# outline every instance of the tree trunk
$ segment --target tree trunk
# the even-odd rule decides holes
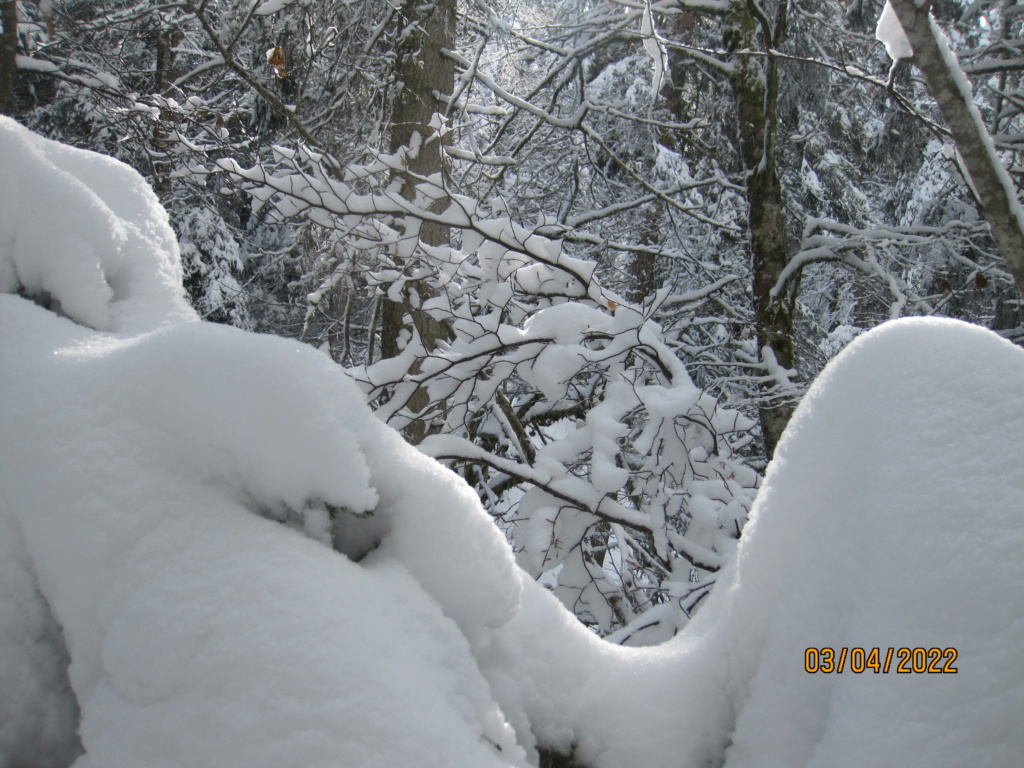
[[[163,96],[168,96],[173,79],[174,44],[173,38],[176,33],[172,30],[167,29],[156,32],[156,67],[154,75],[154,92]],[[171,164],[165,160],[153,159],[153,188],[163,202],[171,192],[171,181],[170,176]],[[157,157],[168,154],[171,149],[163,123],[172,121],[172,115],[166,110],[162,110],[161,116],[152,129],[153,147]]]
[[[446,112],[446,104],[434,97],[434,93],[451,94],[454,89],[454,61],[443,54],[442,49],[454,47],[455,16],[455,0],[436,0],[426,3],[408,0],[401,9],[400,22],[406,26],[404,39],[396,50],[395,79],[402,84],[392,109],[390,140],[390,151],[394,152],[411,144],[415,133],[425,140],[432,132],[428,125],[435,112]],[[408,200],[414,197],[414,175],[425,176],[442,171],[442,155],[441,142],[437,140],[421,146],[416,156],[410,159],[402,193]],[[435,223],[425,223],[420,232],[421,241],[434,245],[447,244],[449,240],[449,228]]]
[[[642,304],[646,298],[653,295],[659,287],[659,271],[655,252],[662,243],[663,239],[661,228],[664,205],[660,200],[650,203],[648,208],[642,215],[639,243],[651,249],[634,253],[629,260],[627,270],[630,280],[626,296],[627,301],[636,304]]]
[[[735,59],[736,70],[731,80],[739,121],[740,152],[747,176],[746,180],[752,263],[754,304],[757,340],[763,359],[768,356],[763,350],[768,349],[782,369],[794,368],[793,317],[796,290],[794,280],[783,295],[773,297],[771,293],[789,259],[781,187],[776,152],[778,81],[777,61],[772,57],[742,56]],[[758,50],[759,23],[745,3],[735,2],[727,20],[725,38],[726,46],[732,50]],[[790,403],[775,404],[768,402],[759,409],[767,458],[771,457],[795,407]],[[770,49],[784,31],[786,9],[784,0],[772,34],[760,27],[764,48]]]
[[[9,110],[14,83],[17,76],[17,65],[16,61],[18,41],[17,16],[17,9],[15,0],[0,0],[0,21],[3,27],[0,37],[0,114],[12,114]]]
[[[454,47],[455,17],[455,0],[435,0],[430,4],[407,0],[400,11],[399,22],[403,27],[402,40],[396,52],[395,73],[400,89],[392,109],[390,143],[391,153],[412,144],[415,133],[424,141],[432,132],[429,124],[435,112],[444,112],[446,105],[435,97],[434,93],[451,94],[454,89],[454,62],[442,53],[442,49]],[[423,283],[407,284],[402,302],[383,300],[381,316],[381,355],[387,359],[400,353],[399,338],[409,316],[427,350],[435,349],[438,340],[451,337],[448,328],[431,317],[420,308],[421,301],[429,297],[429,291]],[[442,172],[442,142],[436,139],[428,144],[421,142],[416,156],[408,158],[402,189],[403,196],[411,200],[415,195],[416,178]],[[430,245],[447,245],[450,241],[450,228],[438,223],[422,222],[419,231],[419,240]],[[409,442],[418,443],[426,434],[426,424],[415,422],[405,430]],[[410,409],[419,412],[428,404],[427,392],[421,388],[409,402]],[[436,212],[442,211],[447,204],[442,198],[431,208]],[[410,287],[415,291],[417,299],[409,292]]]
[[[889,0],[913,50],[913,62],[921,72],[930,92],[941,112],[961,156],[998,249],[1009,267],[1019,292],[1024,293],[1024,222],[1013,185],[995,153],[983,122],[973,103],[970,89],[944,38],[931,20],[929,11],[918,7],[913,0]]]

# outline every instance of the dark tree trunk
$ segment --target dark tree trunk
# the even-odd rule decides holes
[[[154,75],[154,92],[161,95],[167,95],[173,81],[174,38],[175,34],[172,30],[161,30],[156,35],[156,67]],[[163,201],[171,192],[170,163],[156,159],[153,163],[153,189]],[[163,121],[170,121],[173,117],[166,111],[162,111],[160,120],[153,126],[153,146],[157,156],[168,153],[172,148],[163,127]]]
[[[660,200],[650,204],[650,208],[643,213],[641,224],[640,243],[651,250],[634,253],[628,263],[628,273],[631,281],[625,297],[628,301],[635,304],[642,304],[645,298],[653,295],[659,287],[659,272],[656,254],[657,249],[662,243],[661,223],[664,205]]]
[[[435,97],[434,93],[451,94],[454,89],[454,62],[442,53],[442,49],[454,47],[455,0],[435,0],[431,4],[407,0],[400,11],[399,22],[406,32],[397,52],[395,70],[396,80],[402,84],[394,103],[391,118],[390,148],[392,153],[411,144],[416,133],[423,141],[434,132],[428,126],[434,113],[446,111],[446,104]],[[381,355],[387,359],[399,355],[399,338],[409,316],[427,350],[434,349],[438,340],[450,337],[449,330],[424,312],[407,288],[412,288],[420,301],[429,297],[428,289],[421,282],[408,285],[402,302],[383,300],[381,310]],[[408,199],[414,199],[416,178],[442,172],[442,142],[435,140],[428,144],[421,142],[418,153],[408,159],[401,193]],[[430,245],[447,245],[450,241],[450,228],[441,224],[424,222],[420,225],[419,240]],[[406,428],[406,437],[414,444],[426,435],[426,425],[418,421]],[[427,406],[427,392],[421,388],[409,402],[410,409],[417,412]],[[442,199],[434,204],[435,213],[441,211],[447,203]]]
[[[17,16],[16,2],[12,0],[0,0],[0,21],[3,27],[0,37],[0,114],[12,114],[9,110],[12,94],[17,73],[17,65],[16,61],[18,41]]]
[[[391,117],[390,150],[394,152],[411,143],[415,133],[425,140],[432,132],[428,125],[434,113],[446,111],[446,104],[434,97],[434,93],[451,94],[454,89],[455,63],[441,51],[454,46],[455,19],[455,0],[436,0],[426,3],[409,0],[403,5],[399,24],[412,28],[398,48],[395,68],[396,80],[403,84],[395,99]],[[414,175],[425,176],[442,171],[442,143],[436,140],[422,146],[415,158],[410,158],[402,194],[409,200],[414,196]],[[435,223],[424,223],[419,235],[423,242],[434,245],[447,244],[449,240],[449,228]]]
[[[747,177],[746,181],[753,280],[753,291],[757,341],[763,359],[767,348],[782,368],[794,368],[793,317],[796,290],[794,280],[783,294],[773,298],[771,292],[789,259],[782,195],[776,152],[778,81],[777,60],[773,57],[757,57],[747,55],[733,59],[736,66],[731,82],[739,119],[740,152]],[[726,48],[737,50],[771,49],[784,32],[786,8],[784,0],[773,30],[769,31],[753,14],[746,3],[736,1],[728,17],[725,34]],[[793,412],[793,404],[785,403],[765,403],[759,411],[767,457],[771,459],[779,439]]]

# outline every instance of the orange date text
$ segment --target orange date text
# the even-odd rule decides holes
[[[868,672],[879,674],[957,674],[955,665],[957,654],[956,648],[918,647],[883,648],[839,647],[810,647],[805,650],[805,672],[810,673],[847,673],[862,674]]]

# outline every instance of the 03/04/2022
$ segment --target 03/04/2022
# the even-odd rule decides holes
[[[809,673],[836,673],[851,672],[857,674],[868,672],[876,673],[921,674],[954,674],[958,671],[954,665],[957,658],[956,648],[919,647],[881,648],[842,647],[838,648],[824,647],[808,647],[805,651],[805,671]]]

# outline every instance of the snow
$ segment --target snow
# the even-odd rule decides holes
[[[774,380],[777,387],[781,390],[791,390],[793,387],[792,379],[796,376],[796,371],[792,369],[786,369],[779,363],[773,351],[769,346],[765,345],[761,350],[762,356],[762,364],[768,377]]]
[[[1018,642],[1024,628],[1024,471],[1013,450],[1024,434],[1024,352],[985,330],[950,320],[909,319],[889,323],[854,340],[813,385],[780,443],[735,558],[701,611],[677,638],[655,649],[615,649],[590,636],[562,616],[554,599],[531,584],[517,618],[501,630],[483,662],[500,703],[529,750],[535,739],[569,748],[588,766],[698,766],[723,763],[728,768],[899,766],[1015,766],[1024,748],[1019,722],[1024,709],[1024,666]],[[916,648],[956,648],[958,674],[913,674],[879,673],[807,674],[803,654],[808,647]]]
[[[659,37],[654,24],[652,8],[649,2],[644,5],[640,32],[644,49],[651,58],[653,63],[653,70],[650,101],[652,105],[657,100],[668,66],[668,59],[667,52]]]
[[[162,753],[188,764],[247,765],[419,765],[417,756],[433,732],[438,765],[502,765],[483,738],[502,745],[514,765],[512,740],[470,659],[469,639],[512,615],[519,585],[504,540],[452,476],[405,446],[366,412],[353,385],[321,354],[288,342],[192,322],[128,339],[101,339],[17,297],[4,296],[0,324],[6,330],[0,357],[20,360],[17,371],[5,366],[3,432],[4,497],[71,653],[70,681],[82,710],[81,734],[88,757],[80,765],[164,765]],[[298,512],[321,501],[356,512],[371,508],[384,538],[361,567],[287,528],[250,513]],[[362,522],[349,511],[341,511],[340,537]],[[402,722],[402,739],[390,733]]]
[[[351,382],[320,353],[291,343],[211,325],[188,323],[130,338],[100,338],[19,298],[4,295],[0,315],[5,334],[0,356],[20,361],[16,371],[5,368],[2,384],[6,404],[0,430],[16,438],[4,446],[5,494],[43,589],[71,651],[70,681],[82,710],[81,733],[88,756],[80,765],[163,765],[165,751],[188,764],[317,766],[331,759],[354,765],[417,765],[414,755],[432,731],[448,734],[438,751],[438,765],[504,764],[481,746],[481,735],[513,752],[512,741],[470,660],[468,639],[509,618],[516,604],[518,584],[504,540],[453,477],[407,447],[368,414]],[[353,513],[371,510],[384,539],[361,567],[289,529],[251,514],[298,514],[323,501],[341,509],[340,537],[361,523]],[[402,740],[389,736],[396,722],[404,722]]]
[[[125,331],[195,318],[184,298],[177,242],[155,194],[140,176],[115,160],[37,137],[8,118],[0,117],[0,153],[5,159],[0,184],[0,291],[20,290],[39,298],[78,322],[97,329]]]
[[[886,2],[876,26],[875,35],[878,40],[883,43],[889,56],[894,61],[905,58],[910,58],[914,55],[912,48],[890,3]]]
[[[293,4],[296,0],[265,0],[255,11],[256,15],[264,16],[276,14],[287,8]],[[300,5],[306,5],[309,0],[304,0]]]
[[[6,515],[0,514],[0,765],[48,768],[69,765],[80,749],[75,732],[78,720],[77,705],[66,680],[67,652],[60,630],[43,601],[19,531]],[[6,503],[0,496],[0,508]]]
[[[130,330],[102,333],[16,295],[0,294],[0,529],[3,560],[0,608],[0,765],[67,765],[79,749],[76,726],[85,751],[75,768],[174,765],[317,766],[521,765],[521,754],[472,657],[473,644],[514,614],[521,582],[507,545],[468,487],[375,420],[342,370],[309,346],[198,322],[182,311],[172,323],[179,289],[120,263],[116,268],[139,279],[123,286],[128,297],[150,290],[151,307],[97,289],[100,279],[48,283],[61,306]],[[61,214],[85,230],[36,228],[38,217],[5,218],[0,255],[19,275],[61,276],[54,249],[66,248],[67,269],[104,264],[110,251],[132,238],[102,240],[102,228],[122,222],[96,202],[139,190],[144,182],[122,165],[81,153]],[[8,123],[4,135],[35,151],[21,166],[27,196],[58,191],[50,159],[65,151]],[[321,532],[329,505],[336,515],[332,536],[359,564],[304,534]],[[142,268],[176,252],[153,239]],[[159,232],[165,218],[131,220],[139,231]],[[104,186],[119,174],[127,187]]]
[[[987,331],[952,321],[914,319],[889,323],[853,341],[813,386],[781,443],[740,548],[731,585],[718,596],[737,614],[763,623],[758,653],[763,660],[748,682],[749,696],[742,704],[726,765],[903,766],[1013,765],[1024,748],[1024,738],[1017,724],[1024,709],[1024,664],[1015,646],[1024,626],[1024,566],[1019,555],[1024,544],[1024,471],[1011,450],[1024,434],[1023,352]],[[806,647],[955,647],[958,675],[805,674],[800,660]]]
[[[0,135],[13,170],[0,184],[0,262],[6,271],[0,309],[0,765],[90,768],[200,765],[289,767],[536,766],[539,746],[569,752],[590,768],[697,766],[812,768],[1014,766],[1024,752],[1024,662],[1018,650],[1024,619],[1024,471],[1017,454],[1024,431],[1024,352],[989,331],[946,319],[893,321],[854,339],[813,384],[782,439],[737,550],[701,611],[675,638],[654,648],[622,648],[601,640],[575,621],[555,596],[519,572],[505,541],[467,485],[376,421],[343,371],[310,346],[194,321],[174,283],[176,249],[162,213],[138,176],[113,161],[59,147],[3,120]],[[807,647],[955,648],[958,674],[808,674],[802,665]],[[619,427],[599,411],[578,431],[598,449]],[[67,227],[42,226],[55,200]],[[613,467],[603,468],[602,485],[614,485]]]

